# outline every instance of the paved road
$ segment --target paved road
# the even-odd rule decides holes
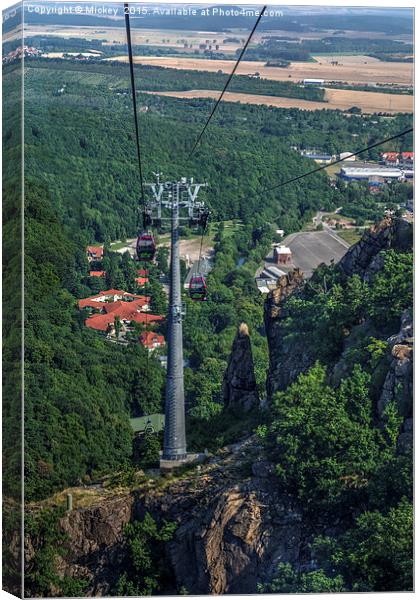
[[[293,233],[284,239],[283,244],[291,248],[293,263],[289,268],[298,267],[304,272],[305,277],[310,277],[314,269],[322,263],[329,265],[332,259],[337,263],[346,252],[349,246],[344,240],[333,234],[329,230],[325,229],[321,231]],[[273,265],[272,252],[266,259],[266,266]],[[280,269],[285,270],[281,265]]]

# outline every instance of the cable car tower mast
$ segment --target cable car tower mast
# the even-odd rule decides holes
[[[192,177],[188,182],[185,177],[178,181],[161,183],[160,174],[156,173],[156,183],[146,185],[151,188],[154,199],[146,204],[144,215],[145,225],[154,225],[160,228],[163,221],[170,221],[171,231],[170,284],[170,291],[168,315],[168,336],[167,345],[168,351],[166,385],[164,442],[162,459],[166,461],[181,461],[187,458],[185,422],[184,372],[182,319],[185,310],[182,302],[179,243],[179,232],[180,222],[186,222],[191,227],[205,224],[209,214],[203,203],[197,201],[197,196],[200,189],[208,184],[194,183]],[[169,211],[169,216],[163,216]]]

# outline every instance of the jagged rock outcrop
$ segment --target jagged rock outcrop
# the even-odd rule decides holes
[[[225,406],[229,407],[240,408],[246,412],[257,406],[259,401],[254,369],[251,344],[250,340],[248,327],[245,323],[241,323],[233,343],[227,369],[224,376],[223,385],[223,394]]]
[[[288,312],[284,305],[286,300],[290,295],[299,293],[304,287],[304,273],[298,269],[294,270],[279,278],[276,288],[269,294],[264,309],[264,317],[269,347],[269,357],[270,361],[267,379],[267,394],[269,399],[276,390],[285,388],[301,372],[310,366],[314,360],[308,352],[302,340],[297,344],[293,339],[286,339],[282,332],[283,321],[288,317]]]
[[[401,328],[398,334],[390,337],[387,341],[390,348],[390,365],[377,406],[378,416],[382,416],[386,407],[391,401],[395,401],[397,405],[399,413],[404,419],[398,442],[401,448],[411,447],[413,434],[413,321],[410,311],[405,311],[402,316],[401,323]]]
[[[381,269],[383,265],[383,259],[380,254],[381,250],[394,249],[402,251],[406,251],[412,247],[413,239],[413,227],[412,223],[400,218],[387,217],[367,230],[360,241],[351,247],[337,265],[348,277],[357,274],[367,281],[371,279],[373,275]]]

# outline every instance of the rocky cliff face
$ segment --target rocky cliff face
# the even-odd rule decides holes
[[[223,382],[223,395],[226,408],[227,407],[241,408],[245,413],[258,405],[258,394],[255,376],[253,359],[248,327],[244,322],[239,326],[237,334],[234,340],[228,365]]]
[[[86,508],[76,508],[60,520],[60,526],[67,533],[66,554],[57,563],[57,573],[89,581],[86,596],[108,596],[124,566],[125,549],[123,531],[126,524],[134,518],[142,518],[147,510],[158,520],[175,521],[178,525],[174,538],[166,544],[167,562],[173,574],[173,588],[165,592],[175,594],[182,588],[193,594],[250,593],[257,592],[257,583],[268,579],[273,574],[278,561],[285,561],[297,566],[307,562],[306,530],[302,525],[302,514],[289,497],[282,496],[274,482],[274,466],[259,458],[262,451],[254,437],[224,449],[219,456],[213,458],[190,474],[162,488],[142,490],[119,495]],[[34,548],[28,542],[26,555],[29,569]]]
[[[285,336],[283,323],[288,315],[285,305],[285,300],[292,294],[298,296],[304,286],[303,276],[297,270],[280,278],[277,284],[277,288],[269,294],[265,307],[265,323],[269,344],[270,362],[267,380],[267,390],[269,399],[275,391],[285,389],[299,374],[309,369],[316,359],[316,353],[307,346],[301,336]],[[352,246],[337,265],[345,277],[350,277],[357,274],[368,283],[372,278],[383,266],[384,256],[382,251],[392,249],[400,251],[407,251],[412,248],[413,240],[413,229],[412,224],[400,218],[387,218],[366,231],[360,241]]]
[[[404,419],[398,441],[400,448],[405,449],[411,447],[413,442],[413,322],[412,317],[409,311],[405,311],[402,316],[401,323],[401,330],[395,335],[390,337],[387,341],[389,345],[389,355],[390,365],[377,406],[378,415],[382,416],[386,407],[391,401],[395,401],[398,407],[399,413]]]
[[[60,520],[60,526],[67,535],[69,542],[65,545],[68,552],[64,558],[60,557],[57,566],[58,574],[70,576],[78,580],[86,580],[90,582],[87,595],[101,596],[106,595],[118,579],[118,575],[124,564],[125,552],[123,540],[123,528],[133,519],[135,504],[135,497],[130,494],[121,494],[85,509],[73,510]]]
[[[289,315],[284,302],[293,294],[298,295],[304,286],[304,275],[298,268],[279,278],[276,289],[269,294],[264,309],[264,316],[269,348],[269,368],[267,376],[267,394],[269,399],[276,390],[287,388],[288,384],[296,378],[299,373],[309,368],[313,362],[313,358],[301,339],[297,344],[295,340],[286,339],[283,333],[283,324]]]
[[[412,248],[413,240],[413,228],[412,223],[400,218],[393,218],[389,217],[376,224],[366,231],[360,241],[351,247],[341,260],[338,265],[345,275],[350,276],[357,274],[367,281],[378,271],[383,267],[383,260],[379,253],[383,250],[394,249],[401,251],[407,251]]]

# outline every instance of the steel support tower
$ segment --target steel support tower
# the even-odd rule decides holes
[[[185,313],[182,301],[179,244],[179,233],[180,221],[188,221],[189,226],[198,225],[207,212],[203,203],[199,203],[196,199],[199,190],[204,184],[193,183],[192,179],[188,182],[185,177],[181,181],[161,183],[157,173],[157,184],[148,184],[152,189],[154,200],[146,205],[145,222],[161,226],[162,221],[170,221],[171,231],[170,280],[170,294],[169,299],[167,349],[168,347],[166,386],[164,443],[162,459],[166,461],[178,461],[187,458],[185,423],[184,368],[182,318]],[[165,210],[169,212],[169,216],[165,217]]]

